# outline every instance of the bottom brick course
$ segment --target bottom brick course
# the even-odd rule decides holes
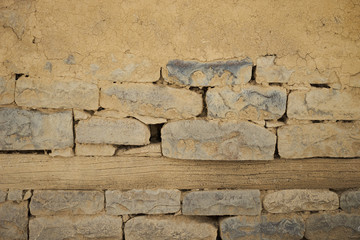
[[[24,201],[19,203],[8,201],[0,204],[0,240],[7,239],[27,239],[28,232],[27,228],[28,222],[28,202]]]

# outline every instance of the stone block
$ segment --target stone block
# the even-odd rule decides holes
[[[50,79],[44,79],[26,78],[22,77],[17,80],[15,95],[15,100],[18,106],[22,106],[34,108],[74,108],[92,110],[98,109],[99,97],[99,91],[97,85],[92,83],[73,79],[58,80]]]
[[[125,227],[125,240],[146,240],[150,239],[159,240],[215,240],[217,235],[217,228],[212,220],[205,218],[196,217],[176,216],[142,216],[133,218],[126,222]]]
[[[328,190],[314,189],[313,190],[307,189],[292,189],[290,190],[281,190],[266,194],[263,201],[263,205],[264,209],[271,213],[287,213],[301,211],[310,211],[333,210],[338,209],[339,205],[339,199],[337,194]]]
[[[262,82],[271,83],[287,83],[290,79],[291,74],[295,71],[294,70],[290,70],[283,66],[279,66],[275,64],[275,60],[276,56],[264,56],[266,57],[261,57],[257,59],[256,72],[256,78],[255,78],[257,83],[264,83]]]
[[[353,157],[360,157],[360,121],[355,122],[345,123],[341,122],[331,123],[317,123],[301,125],[290,125],[281,127],[277,130],[278,140],[278,147],[279,155],[284,158],[299,158],[322,157],[336,157],[340,158]]]
[[[87,112],[80,110],[74,109],[73,112],[74,116],[74,119],[75,121],[80,120],[85,120],[91,117],[91,114]]]
[[[290,118],[309,120],[355,120],[360,119],[360,109],[359,105],[360,99],[360,88],[356,88],[345,90],[338,90],[323,88],[314,88],[309,91],[294,91],[289,94],[288,102],[287,115]]]
[[[339,213],[334,214],[324,213],[319,213],[317,214],[313,214],[308,217],[306,221],[306,230],[305,235],[306,239],[313,240],[345,240],[360,239],[360,216],[351,214]]]
[[[19,202],[23,200],[23,190],[15,189],[9,189],[8,191],[7,200],[10,201],[14,201]]]
[[[194,61],[170,60],[166,66],[165,77],[165,81],[180,85],[204,87],[205,86],[216,86],[233,85],[244,84],[250,81],[252,73],[252,61],[250,58],[246,58],[242,60],[219,61],[213,62],[200,62]]]
[[[32,215],[39,216],[44,215],[67,214],[77,215],[82,214],[94,214],[98,213],[104,209],[104,193],[99,191],[88,191],[66,190],[35,190],[31,199],[30,206],[30,211]]]
[[[197,191],[186,193],[183,199],[182,208],[182,213],[185,215],[205,215],[209,216],[232,215],[260,215],[261,209],[260,190],[214,190],[212,191]]]
[[[51,216],[37,217],[30,220],[29,225],[29,240],[47,240],[51,239],[55,240],[80,239],[89,239],[98,240],[102,239],[111,240],[122,240],[122,221],[121,217],[102,215],[97,215],[93,216]]]
[[[67,111],[48,113],[38,111],[17,109],[18,108],[0,108],[0,150],[34,150],[53,149],[69,147],[73,147],[73,128],[72,113],[71,111]]]
[[[75,149],[75,154],[79,156],[112,156],[114,155],[117,148],[116,147],[112,145],[100,144],[83,144],[77,143]]]
[[[209,89],[206,94],[206,102],[208,110],[208,116],[212,118],[221,118],[257,120],[278,119],[285,115],[287,96],[285,88],[274,87],[247,86],[237,90],[227,87]]]
[[[340,206],[345,212],[349,213],[360,214],[360,190],[354,191],[350,190],[342,193],[340,199]]]
[[[7,190],[0,190],[0,203],[5,202],[7,197]]]
[[[28,203],[29,202],[25,201],[18,203],[10,201],[5,202],[0,204],[0,238],[5,240],[10,239],[17,239],[26,240],[28,235]]]
[[[305,230],[305,223],[303,219],[299,216],[295,215],[286,215],[280,214],[272,215],[268,215],[256,216],[238,216],[234,217],[224,218],[220,220],[220,235],[222,240],[252,240],[256,239],[260,240],[264,239],[281,240],[285,239],[290,240],[299,240],[303,238]]]
[[[182,159],[211,160],[273,160],[276,141],[276,136],[272,133],[264,128],[250,122],[234,121],[229,121],[223,122],[214,120],[210,121],[202,120],[184,120],[165,124],[161,131],[162,145],[162,151],[164,156]]]
[[[15,79],[10,77],[11,76],[0,76],[0,105],[5,104],[11,104],[13,101],[14,103],[15,87]]]
[[[122,84],[116,84],[106,85],[101,88],[101,93],[100,102],[101,106],[105,108],[119,110],[131,116],[138,115],[170,119],[178,119],[194,117],[198,115],[202,112],[203,102],[201,94],[186,89],[182,89],[159,85],[149,84],[124,83]]]
[[[127,191],[112,191],[110,190],[106,191],[106,210],[107,214],[113,215],[136,214],[159,214],[174,213],[180,210],[180,202],[181,192],[178,190],[164,190],[160,189],[154,190],[140,190],[135,189]]]
[[[128,156],[147,157],[158,157],[162,156],[161,147],[161,143],[153,143],[148,145],[139,147],[134,147],[118,149],[117,153],[115,154],[118,156]]]
[[[91,119],[81,121],[75,126],[76,136],[76,143],[97,144],[107,144],[130,145],[144,145],[149,144],[150,135],[150,131],[148,126],[139,121],[135,119],[128,118],[120,119],[116,119],[96,117],[89,118]]]

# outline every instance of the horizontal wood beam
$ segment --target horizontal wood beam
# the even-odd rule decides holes
[[[207,188],[212,189],[225,188],[278,189],[301,188],[331,188],[336,189],[360,187],[360,159],[332,159],[324,158],[293,160],[253,161],[203,161],[181,160],[158,157],[88,157],[54,158],[47,155],[25,154],[0,154],[0,189],[8,188],[23,189],[134,189],[142,188],[189,189]]]

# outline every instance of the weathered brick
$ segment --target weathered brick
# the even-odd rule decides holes
[[[257,59],[256,72],[256,82],[259,83],[265,82],[270,83],[286,83],[289,81],[291,74],[295,71],[291,70],[290,70],[283,66],[279,66],[275,64],[275,60],[276,56],[264,56],[266,57],[261,57]]]
[[[238,90],[233,89],[229,87],[217,88],[209,89],[206,94],[206,100],[208,111],[208,116],[212,118],[225,118],[246,119],[253,120],[276,119],[280,118],[285,114],[287,96],[285,88],[274,87],[246,86]]]
[[[115,154],[116,148],[116,147],[112,145],[100,144],[81,144],[77,143],[75,149],[75,154],[79,156],[112,156]]]
[[[19,202],[23,200],[23,190],[15,189],[9,189],[8,191],[7,200],[12,201],[14,201]]]
[[[125,225],[125,240],[147,240],[149,239],[164,240],[215,240],[217,235],[217,228],[214,222],[207,218],[180,216],[141,216],[130,219]]]
[[[294,189],[290,190],[283,190],[270,193],[266,194],[263,201],[263,205],[264,209],[271,213],[287,213],[301,211],[309,211],[332,210],[336,210],[339,206],[339,199],[337,194],[328,190]]]
[[[0,203],[5,202],[7,197],[7,190],[0,190]]]
[[[310,120],[353,120],[360,119],[360,108],[358,103],[360,102],[360,88],[355,88],[347,90],[341,90],[313,88],[309,91],[294,91],[289,94],[288,102],[287,115],[290,118]]]
[[[281,240],[285,239],[290,240],[295,240],[302,239],[304,235],[305,229],[305,225],[304,221],[300,216],[294,215],[289,215],[277,214],[275,215],[249,216],[240,216],[225,218],[220,220],[220,235],[222,240],[228,240],[247,239],[252,240],[257,239],[261,240],[264,239]]]
[[[10,77],[11,76],[0,76],[0,104],[9,104],[13,102],[14,102],[15,88],[15,79]]]
[[[122,83],[124,84],[115,84],[103,86],[101,89],[101,96],[100,103],[102,107],[112,109],[119,110],[129,115],[139,115],[164,118],[169,119],[177,119],[194,117],[198,115],[202,112],[202,95],[186,89],[180,89],[166,86],[150,84]]]
[[[5,202],[0,204],[0,238],[5,240],[10,239],[17,239],[26,240],[28,235],[27,224],[28,226],[28,203],[29,202],[25,201],[18,203],[10,201]]]
[[[166,123],[161,131],[162,145],[162,151],[164,156],[183,159],[212,160],[272,160],[275,150],[276,136],[272,133],[264,128],[250,122],[234,121],[229,121],[223,122],[219,121],[193,120],[185,120],[181,121]]]
[[[347,191],[341,194],[340,201],[340,206],[345,212],[350,213],[360,214],[360,190],[356,190],[358,191]]]
[[[165,70],[165,81],[181,85],[194,86],[215,86],[234,85],[246,83],[250,81],[252,73],[252,66],[253,64],[250,58],[246,58],[242,60],[235,60],[211,62],[205,62],[174,60],[168,62],[166,66],[167,72]]]
[[[183,215],[206,215],[210,216],[215,215],[259,215],[261,211],[260,190],[215,190],[213,191],[196,191],[187,193],[183,198],[182,211]]]
[[[318,214],[313,214],[308,217],[306,221],[306,230],[305,235],[306,239],[313,240],[333,240],[360,239],[360,216],[356,215],[341,213],[334,214],[324,213],[320,213]]]
[[[35,108],[73,108],[95,110],[98,108],[99,96],[99,91],[97,85],[95,84],[73,79],[60,80],[48,79],[38,79],[21,77],[17,81],[16,85],[15,98],[17,105]]]
[[[29,240],[45,240],[54,239],[58,240],[67,239],[93,239],[122,240],[122,221],[121,217],[102,215],[97,215],[95,216],[55,216],[37,217],[30,220],[29,225]]]
[[[149,144],[150,135],[150,131],[148,126],[139,121],[135,119],[128,118],[120,119],[103,118],[97,117],[93,117],[89,119],[81,121],[77,124],[75,128],[76,134],[76,143],[103,144],[108,144],[131,145],[142,145]]]
[[[96,214],[104,209],[104,196],[103,192],[97,191],[86,191],[64,190],[35,190],[31,199],[30,208],[31,214],[36,216],[41,215],[52,215],[61,213],[72,214]]]
[[[360,73],[357,74],[352,76],[350,76],[349,81],[349,85],[352,87],[360,87]]]
[[[277,130],[279,155],[284,158],[299,158],[322,157],[356,157],[360,156],[360,121],[345,123],[340,122],[332,123],[319,123],[300,125],[290,125],[281,127]]]
[[[33,150],[52,149],[69,147],[73,147],[72,111],[67,111],[51,113],[39,112],[41,111],[24,110],[13,108],[0,108],[0,150]]]
[[[138,190],[135,189],[127,191],[106,191],[106,209],[107,213],[112,215],[135,214],[157,214],[174,213],[180,210],[180,202],[181,192],[178,190],[164,190],[160,189],[156,190]]]

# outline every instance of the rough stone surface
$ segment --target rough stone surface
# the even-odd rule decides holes
[[[217,235],[217,228],[213,222],[206,218],[179,216],[141,216],[130,219],[125,225],[125,240],[146,240],[150,239],[159,240],[215,240]]]
[[[166,66],[167,72],[167,76],[165,76],[165,80],[168,82],[177,84],[181,85],[194,86],[218,86],[231,85],[244,84],[250,81],[252,73],[252,62],[250,58],[246,58],[242,60],[235,60],[211,62],[206,63],[193,61],[173,60],[168,62]]]
[[[223,215],[259,215],[261,211],[260,190],[215,190],[213,191],[196,191],[185,194],[182,205],[182,213],[185,215],[206,215],[210,216]]]
[[[349,82],[349,86],[354,87],[360,87],[360,73],[357,74],[352,76],[350,76]]]
[[[273,119],[279,119],[284,115],[286,108],[286,101],[287,97],[285,88],[274,87],[247,86],[238,90],[232,89],[229,87],[209,89],[206,94],[206,100],[208,111],[208,116],[212,118],[228,118],[256,120]]]
[[[161,131],[162,145],[162,151],[164,156],[183,159],[212,160],[272,160],[275,150],[276,136],[269,131],[255,124],[247,122],[229,121],[224,122],[216,121],[194,120],[185,120],[183,121],[171,122],[164,125]]]
[[[28,203],[25,201],[18,203],[10,201],[6,201],[8,202],[0,203],[0,239],[8,240],[13,239],[26,240],[28,235],[27,224],[28,226]]]
[[[7,200],[12,201],[14,201],[19,202],[23,200],[23,190],[15,189],[9,189],[8,191]]]
[[[33,150],[52,149],[69,147],[73,147],[72,111],[67,111],[52,113],[46,113],[38,111],[24,110],[13,108],[0,108],[0,150]]]
[[[261,57],[257,59],[256,70],[256,82],[259,83],[265,82],[270,83],[286,83],[289,81],[290,77],[294,70],[290,70],[283,66],[279,66],[275,64],[275,60],[276,56],[264,56],[266,57]]]
[[[263,201],[263,205],[264,209],[271,213],[287,213],[301,211],[310,211],[333,210],[338,209],[339,205],[339,199],[337,194],[333,192],[326,190],[318,190],[292,189],[290,190],[283,190],[270,193],[266,194]]]
[[[101,144],[108,144],[131,145],[142,145],[149,144],[150,134],[149,127],[137,120],[128,118],[120,119],[113,119],[107,118],[93,117],[87,120],[80,121],[76,127],[75,125],[76,137],[76,143]]]
[[[313,240],[336,240],[343,239],[345,240],[360,239],[360,215],[355,215],[342,213],[334,214],[322,213],[314,214],[309,216],[306,221],[306,230],[305,235],[306,239]]]
[[[91,114],[87,112],[80,110],[74,109],[73,112],[74,116],[74,119],[75,121],[80,120],[85,120],[91,117]]]
[[[86,191],[64,190],[35,190],[31,199],[30,206],[31,214],[36,216],[60,214],[60,213],[76,215],[81,214],[96,214],[104,209],[104,196],[103,192],[97,191]]]
[[[129,156],[148,157],[158,157],[162,156],[161,147],[161,143],[154,143],[145,146],[139,147],[133,147],[135,148],[129,147],[131,148],[118,149],[116,155],[121,156]]]
[[[46,240],[53,239],[51,240],[82,239],[91,239],[122,240],[122,221],[121,217],[102,215],[96,215],[94,216],[54,216],[38,217],[31,219],[29,225],[29,240]]]
[[[194,117],[198,115],[202,112],[202,96],[199,94],[186,89],[179,89],[171,87],[151,84],[143,84],[125,83],[123,84],[118,84],[106,85],[101,88],[101,94],[100,103],[102,107],[112,109],[119,110],[130,115],[139,115],[170,119],[177,119]]]
[[[341,194],[340,201],[340,206],[345,212],[349,213],[360,214],[360,190],[356,190],[358,191],[347,191]]]
[[[15,100],[17,105],[36,108],[75,108],[93,110],[98,109],[99,95],[99,91],[97,85],[95,84],[73,79],[60,80],[27,78],[22,77],[16,82]]]
[[[166,123],[167,121],[167,119],[163,118],[158,118],[146,116],[134,115],[134,117],[145,124],[149,125],[150,124],[159,124]]]
[[[112,145],[98,144],[81,144],[77,143],[75,149],[75,154],[79,156],[113,156],[115,153],[116,149],[117,148]]]
[[[304,220],[300,217],[296,215],[283,215],[280,214],[276,215],[248,216],[241,216],[225,218],[220,220],[220,235],[222,240],[236,240],[245,239],[252,240],[256,239],[261,240],[265,239],[280,240],[286,239],[291,240],[298,240],[303,238],[305,230],[305,224]]]
[[[321,157],[360,157],[360,121],[345,123],[341,122],[333,123],[317,123],[301,125],[293,125],[280,127],[277,131],[278,139],[278,147],[279,155],[284,158],[298,158]]]
[[[49,155],[53,157],[73,157],[74,155],[74,153],[73,148],[72,148],[68,147],[70,148],[57,149],[53,149]]]
[[[7,190],[0,190],[0,203],[5,202],[7,195]]]
[[[323,88],[314,88],[309,91],[294,91],[289,94],[288,102],[287,115],[290,118],[310,120],[355,120],[360,119],[360,108],[358,103],[360,102],[360,88],[355,88],[347,90],[338,90]]]
[[[14,102],[15,86],[15,80],[11,78],[9,77],[11,76],[0,76],[0,105],[3,104],[9,104],[13,102]]]
[[[154,190],[138,190],[135,189],[127,191],[112,191],[110,190],[106,191],[106,210],[107,214],[113,215],[134,214],[157,214],[174,213],[180,210],[180,202],[181,192],[178,190],[164,190],[160,189]]]

